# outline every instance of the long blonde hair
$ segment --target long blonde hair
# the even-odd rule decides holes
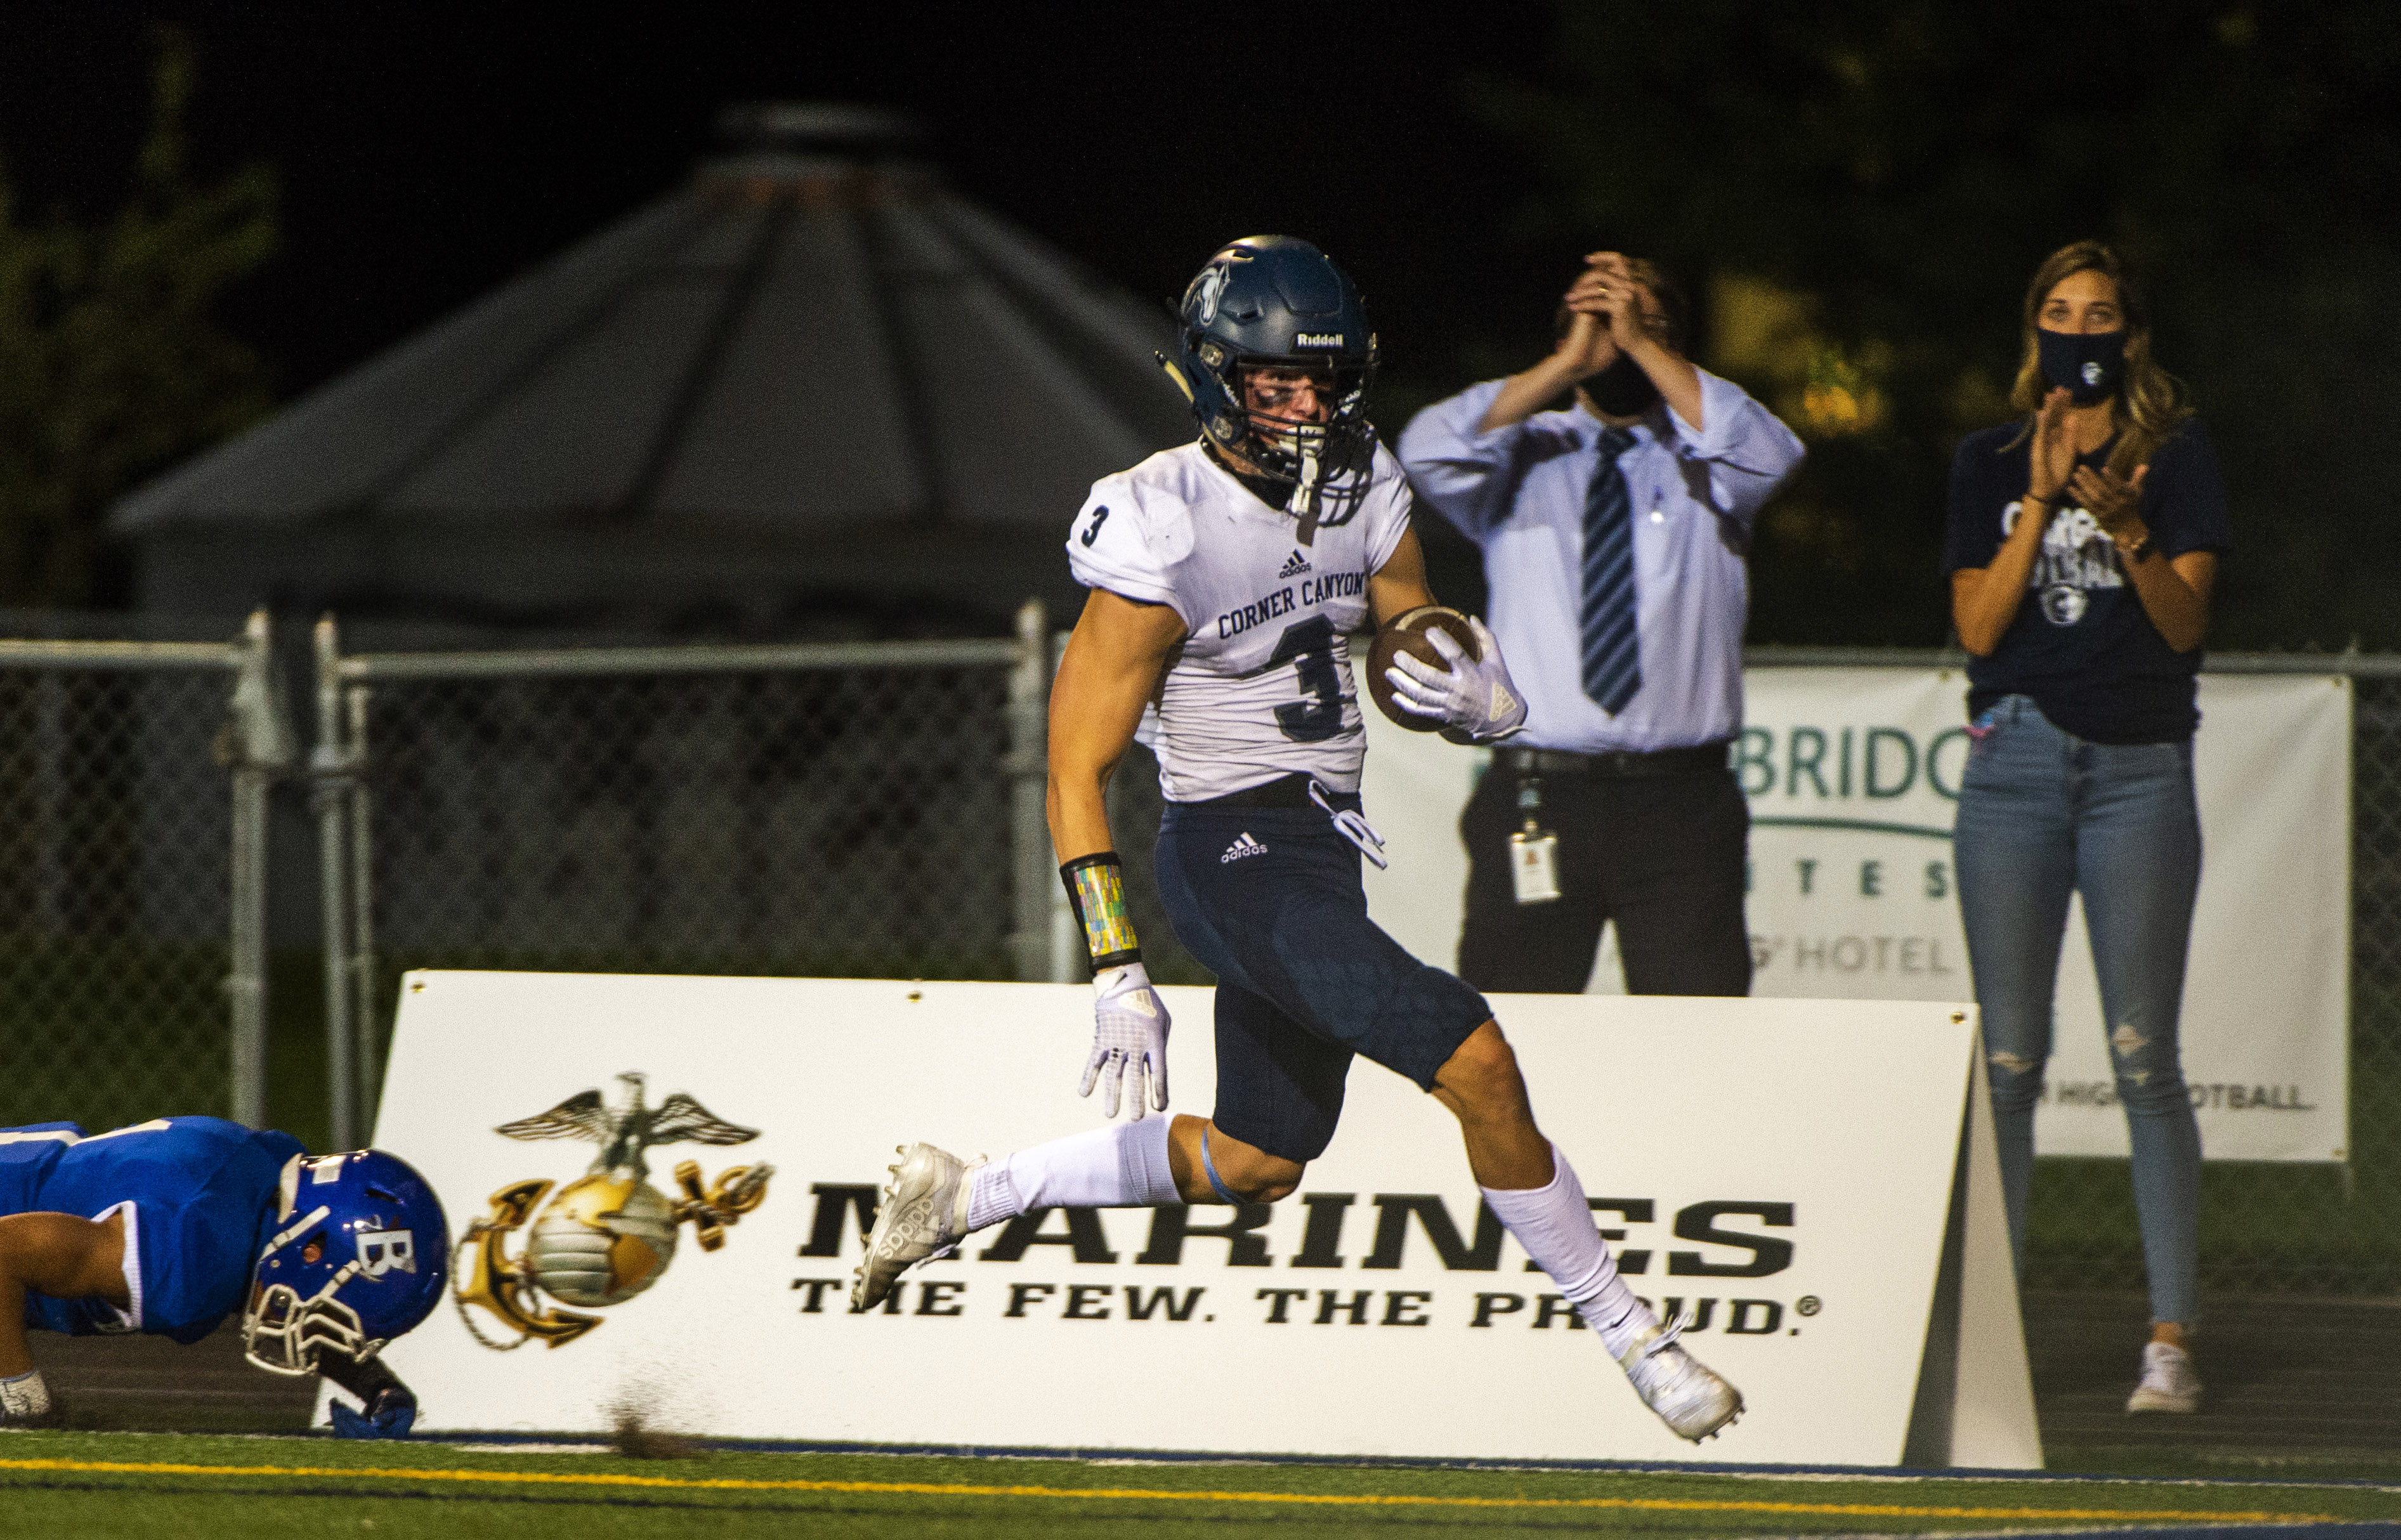
[[[2055,251],[2037,268],[2028,287],[2024,306],[2022,363],[2010,396],[2012,406],[2029,414],[2024,429],[2004,447],[2003,453],[2025,442],[2032,431],[2033,417],[2050,388],[2041,372],[2037,338],[2039,310],[2051,291],[2065,279],[2080,271],[2098,270],[2112,280],[2125,324],[2124,366],[2118,391],[2117,414],[2123,431],[2106,468],[2122,476],[2148,459],[2194,410],[2187,402],[2185,387],[2152,358],[2149,313],[2141,287],[2124,261],[2110,246],[2095,241],[2080,241]]]

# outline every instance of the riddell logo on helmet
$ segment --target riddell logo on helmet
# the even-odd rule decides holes
[[[1296,337],[1296,346],[1303,348],[1339,348],[1344,346],[1345,337],[1343,333],[1311,333],[1302,332]]]

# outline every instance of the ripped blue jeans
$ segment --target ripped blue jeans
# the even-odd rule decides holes
[[[1959,899],[1986,1051],[2013,1254],[2023,1267],[2034,1121],[2052,1041],[2054,985],[2071,894],[2081,894],[2119,1095],[2128,1117],[2134,1189],[2154,1321],[2190,1323],[2196,1318],[2197,1217],[2201,1149],[2197,1124],[2179,1061],[2178,1021],[2202,850],[2188,741],[2121,746],[2091,743],[2053,727],[2028,696],[2009,695],[1977,720],[1953,837]]]

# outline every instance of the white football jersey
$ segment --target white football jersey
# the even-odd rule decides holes
[[[1297,516],[1261,502],[1195,441],[1096,482],[1066,542],[1073,573],[1081,584],[1173,608],[1188,630],[1162,681],[1155,736],[1146,735],[1159,761],[1162,793],[1171,801],[1203,801],[1300,772],[1336,791],[1356,791],[1365,743],[1346,639],[1368,619],[1367,578],[1388,560],[1408,529],[1410,492],[1398,462],[1379,445],[1356,516],[1315,529],[1310,545],[1299,545]]]

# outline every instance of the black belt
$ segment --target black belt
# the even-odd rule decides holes
[[[1522,774],[1578,774],[1614,778],[1648,778],[1692,775],[1724,769],[1728,766],[1729,740],[1700,745],[1650,751],[1612,750],[1591,754],[1540,749],[1500,748],[1495,758],[1503,768]]]
[[[1308,793],[1312,778],[1304,774],[1291,774],[1256,786],[1243,789],[1214,798],[1175,804],[1188,807],[1217,809],[1270,808],[1310,808],[1315,805]],[[1338,792],[1328,787],[1325,795],[1338,805],[1356,794]]]

